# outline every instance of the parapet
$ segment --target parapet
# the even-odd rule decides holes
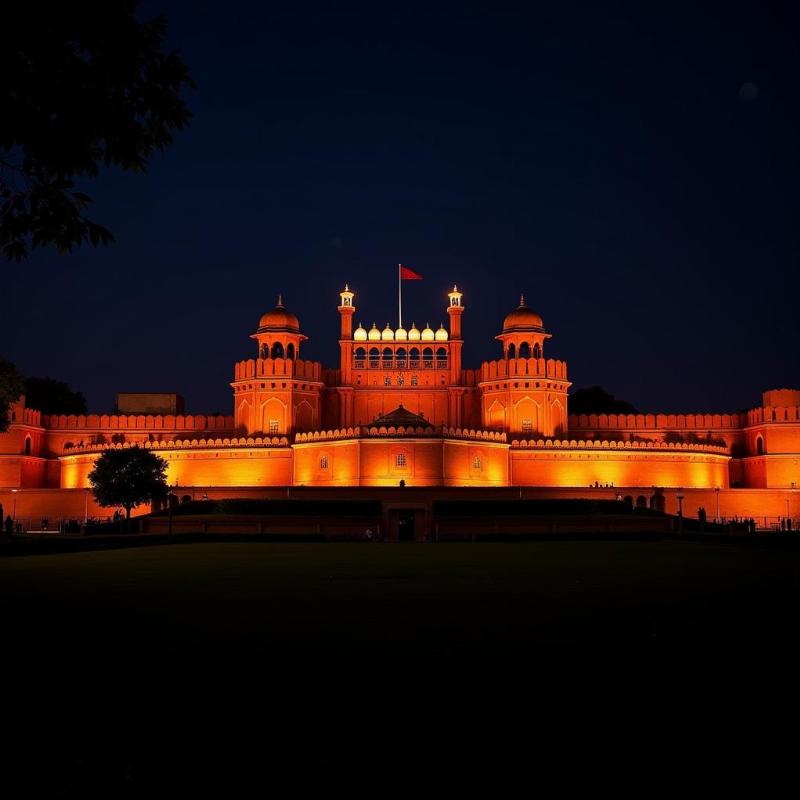
[[[73,455],[115,449],[128,449],[135,447],[151,450],[184,449],[213,449],[239,447],[288,447],[289,443],[286,436],[276,437],[243,437],[221,438],[179,439],[163,441],[149,441],[134,443],[102,443],[73,446],[65,455]]]
[[[555,439],[519,440],[515,439],[511,441],[511,449],[560,449],[601,450],[640,450],[704,452],[728,456],[728,451],[725,446],[701,443],[673,443],[645,441]]]
[[[269,358],[259,358],[240,361],[235,364],[235,380],[245,380],[254,378],[279,376],[321,382],[323,369],[321,362],[307,361],[299,359]]]
[[[485,381],[518,376],[550,379],[567,380],[567,365],[565,361],[553,359],[535,358],[512,358],[512,359],[484,362],[481,367],[481,380]]]
[[[718,429],[723,428],[732,429],[741,428],[744,420],[744,414],[735,413],[731,414],[585,414],[569,416],[569,428],[581,430],[594,429],[639,430],[670,429]]]
[[[42,417],[42,424],[46,429],[55,430],[87,429],[130,430],[191,430],[202,431],[234,429],[234,416],[214,415],[115,415],[101,415],[91,414],[89,415],[55,415]]]

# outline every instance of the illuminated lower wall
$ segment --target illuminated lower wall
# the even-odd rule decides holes
[[[292,450],[285,448],[234,448],[153,451],[166,460],[168,465],[167,473],[168,483],[183,486],[282,486],[292,484]],[[61,457],[61,488],[80,488],[89,486],[88,476],[99,453]]]
[[[742,459],[746,486],[764,488],[785,488],[800,487],[800,456],[796,454],[773,455],[759,456]]]
[[[643,453],[610,451],[594,452],[562,450],[551,450],[540,452],[511,449],[511,481],[513,485],[534,486],[588,487],[598,481],[602,485],[612,483],[616,486],[707,488],[728,486],[728,467],[729,457],[710,453],[664,453],[651,451]]]

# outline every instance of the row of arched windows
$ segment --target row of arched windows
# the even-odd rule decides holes
[[[259,352],[260,358],[285,358],[293,360],[295,359],[295,347],[293,343],[289,343],[285,349],[282,343],[278,342],[274,342],[271,349],[267,343],[262,344]]]
[[[507,356],[509,358],[542,358],[542,349],[540,343],[535,343],[532,348],[529,342],[521,342],[518,349],[513,342],[508,345]]]
[[[382,350],[374,347],[368,351],[362,347],[357,347],[354,354],[355,368],[434,368],[447,368],[447,349],[442,347],[435,349],[428,347],[421,349],[413,347],[408,350],[402,347],[395,350],[387,347]]]

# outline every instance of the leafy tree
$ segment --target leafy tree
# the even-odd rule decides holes
[[[27,378],[25,384],[26,406],[40,411],[45,414],[73,414],[78,415],[87,413],[87,404],[84,396],[81,392],[73,391],[67,383],[46,377],[44,378]]]
[[[85,213],[92,200],[77,187],[75,180],[97,177],[102,167],[119,167],[130,172],[145,172],[150,155],[171,145],[173,131],[187,127],[191,115],[181,98],[181,89],[194,84],[177,52],[165,50],[166,22],[162,16],[143,22],[136,20],[137,0],[105,0],[101,3],[47,3],[37,0],[5,4],[2,12],[3,44],[0,50],[0,249],[12,261],[26,258],[31,248],[53,246],[63,253],[86,243],[97,245],[114,241],[110,231],[89,219]]]
[[[9,417],[8,408],[11,403],[15,402],[24,391],[25,380],[22,375],[13,364],[4,360],[0,359],[0,432],[7,431],[9,424]]]
[[[634,406],[626,401],[620,400],[600,386],[592,386],[587,388],[578,389],[569,396],[569,411],[573,414],[634,414],[638,413]]]
[[[98,458],[88,477],[96,500],[103,507],[122,506],[126,512],[126,528],[129,527],[131,509],[146,502],[165,497],[168,491],[166,479],[167,462],[150,451],[135,447],[130,448],[107,450]]]

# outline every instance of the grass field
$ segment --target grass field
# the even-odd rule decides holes
[[[195,544],[0,560],[6,725],[16,775],[79,794],[147,795],[155,784],[232,786],[238,779],[291,774],[301,783],[327,776],[415,774],[415,768],[458,764],[459,774],[513,760],[518,767],[559,742],[576,752],[602,752],[612,735],[619,749],[640,752],[645,742],[679,742],[685,754],[762,740],[797,713],[798,574],[795,550],[678,541],[550,542],[432,545]]]

